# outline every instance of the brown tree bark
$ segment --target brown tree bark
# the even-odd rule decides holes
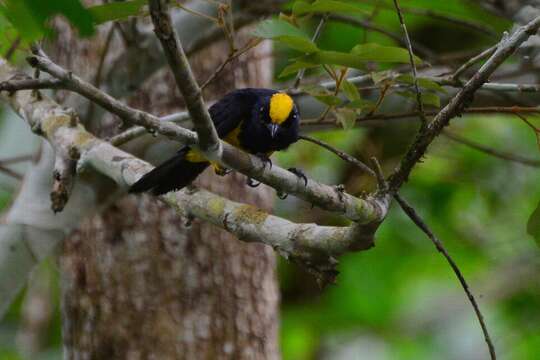
[[[151,196],[127,196],[87,220],[64,244],[61,257],[63,312],[63,331],[66,359],[277,359],[278,295],[275,272],[275,257],[272,249],[259,244],[245,244],[211,225],[178,217],[175,212]],[[248,86],[268,86],[271,78],[267,46],[261,46],[231,65],[206,91],[205,97],[209,99],[220,96],[234,88]],[[106,35],[102,33],[96,40],[82,41],[73,36],[68,29],[62,28],[59,40],[50,48],[51,55],[65,66],[92,79]],[[131,103],[155,114],[163,114],[181,109],[181,100],[168,70],[164,69],[138,90]],[[271,192],[263,186],[253,190],[245,186],[245,177],[235,174],[222,178],[207,171],[197,183],[229,198],[268,208],[271,202]],[[227,44],[221,43],[195,56],[192,60],[200,82],[204,81],[228,53]],[[113,54],[122,42],[115,36]],[[105,58],[111,62],[112,55]]]

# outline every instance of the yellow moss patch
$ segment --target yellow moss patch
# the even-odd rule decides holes
[[[41,128],[47,136],[52,136],[57,129],[63,126],[69,126],[71,123],[71,117],[67,115],[58,115],[54,116],[50,116],[42,120],[41,124]]]
[[[75,140],[75,144],[78,148],[82,148],[93,140],[94,140],[94,136],[88,132],[84,130],[78,132],[76,137]]]
[[[241,221],[252,223],[257,225],[261,224],[265,221],[268,216],[267,213],[253,206],[249,205],[242,205],[235,210],[234,215]]]
[[[225,206],[225,202],[223,199],[217,198],[212,198],[208,203],[208,208],[212,215],[218,217],[223,213]]]

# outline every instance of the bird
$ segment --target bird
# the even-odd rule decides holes
[[[235,90],[227,94],[209,108],[209,113],[218,135],[221,139],[229,144],[261,158],[265,164],[272,164],[269,158],[273,152],[284,150],[299,139],[299,132],[300,118],[299,112],[292,98],[284,92],[263,88],[245,88]],[[216,163],[211,163],[200,152],[188,146],[183,146],[174,156],[144,175],[130,187],[129,192],[134,193],[149,192],[156,196],[181,189],[190,184],[211,164],[217,175],[225,175],[229,171]],[[294,168],[288,169],[303,179],[307,186],[307,179],[301,170]],[[248,185],[254,187],[258,185],[248,179]]]

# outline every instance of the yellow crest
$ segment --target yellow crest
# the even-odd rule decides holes
[[[292,98],[288,95],[284,93],[277,93],[271,96],[270,103],[269,113],[272,123],[280,124],[284,122],[289,116],[293,108],[294,104]]]

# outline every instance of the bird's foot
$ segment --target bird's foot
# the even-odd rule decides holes
[[[305,184],[306,187],[308,183],[308,181],[307,177],[303,170],[300,170],[302,169],[291,167],[293,168],[288,168],[288,171],[294,174],[299,178],[303,180]]]
[[[255,181],[251,178],[247,178],[247,180],[246,184],[250,187],[254,188],[258,187],[261,183],[262,182],[257,182]]]
[[[268,154],[264,153],[258,153],[254,155],[257,156],[263,163],[263,170],[265,169],[268,164],[270,170],[271,168],[272,170],[272,162]]]
[[[276,194],[279,199],[284,200],[288,197],[288,194],[284,192],[280,191],[276,191],[278,192]]]
[[[212,163],[212,167],[216,175],[217,174],[219,176],[225,176],[231,172],[233,170],[223,167],[216,163]]]

